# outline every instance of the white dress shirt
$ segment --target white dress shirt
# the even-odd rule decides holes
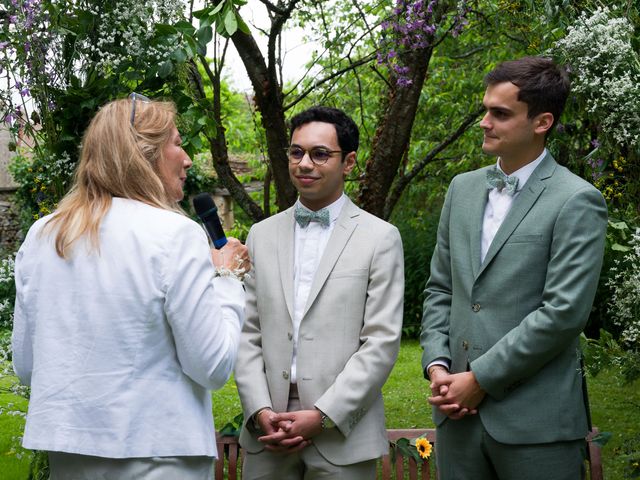
[[[55,250],[55,235],[41,234],[48,217],[38,220],[31,228],[16,257],[15,276],[17,291],[12,342],[14,368],[23,383],[32,387],[23,441],[24,448],[115,458],[166,456],[216,456],[215,434],[209,389],[222,387],[233,369],[244,315],[244,292],[240,281],[226,277],[213,279],[214,270],[204,229],[185,216],[128,199],[116,198],[100,225],[100,253],[89,252],[82,240],[74,246],[70,260],[60,259]]]
[[[546,147],[540,156],[536,158],[533,162],[527,164],[508,176],[518,178],[518,187],[513,197],[507,193],[505,188],[501,192],[495,188],[491,189],[488,194],[488,200],[485,208],[482,227],[481,248],[481,263],[483,263],[490,246],[497,232],[507,215],[515,199],[524,186],[535,169],[541,162],[547,153]],[[496,168],[501,172],[500,161],[498,157]]]
[[[294,239],[294,307],[293,330],[293,354],[291,372],[291,383],[297,383],[296,368],[296,362],[299,328],[315,274],[337,220],[346,200],[344,194],[340,198],[325,208],[329,209],[330,219],[329,227],[324,227],[319,223],[314,221],[309,223],[307,227],[302,228],[296,221]],[[296,207],[306,208],[297,200]]]

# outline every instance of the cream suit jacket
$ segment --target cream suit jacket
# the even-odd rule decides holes
[[[319,408],[336,423],[336,428],[327,429],[313,439],[314,445],[327,460],[340,466],[376,458],[388,452],[381,390],[397,358],[401,335],[404,286],[403,252],[400,235],[395,227],[360,209],[348,200],[340,214],[314,278],[299,330],[297,357],[297,384],[303,409]],[[246,418],[239,442],[250,453],[264,449],[248,418],[265,406],[281,412],[287,409],[293,348],[294,256],[294,209],[290,209],[252,226],[247,242],[253,264],[252,279],[247,281],[246,322],[242,332],[235,375]]]

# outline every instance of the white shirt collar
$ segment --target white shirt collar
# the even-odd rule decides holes
[[[548,152],[546,148],[544,148],[542,153],[533,161],[522,167],[509,175],[507,176],[518,178],[518,190],[519,192],[526,183],[535,169],[542,161]],[[498,170],[504,173],[500,166],[500,160],[498,157],[496,164]]]

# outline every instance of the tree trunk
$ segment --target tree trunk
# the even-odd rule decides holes
[[[361,184],[358,198],[358,202],[361,207],[371,213],[386,220],[385,209],[386,200],[394,179],[397,175],[400,163],[409,145],[411,133],[416,113],[433,48],[429,47],[424,49],[409,52],[402,57],[404,64],[410,67],[410,73],[411,85],[404,87],[393,86],[384,116],[374,137],[371,155],[366,164],[364,180]]]
[[[396,33],[396,43],[400,50],[398,56],[401,64],[408,69],[407,78],[412,82],[404,87],[395,85],[396,79],[392,73],[390,93],[387,106],[374,136],[371,155],[366,164],[364,179],[360,186],[358,202],[362,208],[379,217],[387,220],[397,199],[388,200],[393,183],[399,173],[399,166],[409,147],[412,129],[433,50],[450,32],[445,32],[438,38],[432,35],[428,45],[420,48],[400,46],[407,44],[407,38],[400,38],[404,34]],[[433,18],[434,25],[447,28],[448,15],[457,11],[457,3],[453,1],[438,2]],[[398,15],[398,20],[403,16]]]
[[[210,69],[206,59],[202,57],[201,61],[213,88],[213,116],[217,126],[215,137],[206,135],[209,142],[213,165],[220,182],[229,192],[234,201],[249,215],[254,222],[264,219],[265,215],[261,208],[251,198],[233,172],[229,163],[225,132],[221,118],[220,77],[218,73],[214,74]],[[195,62],[189,65],[189,73],[197,98],[204,99],[206,95],[202,83],[202,79]]]
[[[268,68],[261,52],[253,37],[238,30],[231,38],[243,62],[253,87],[255,95],[255,101],[261,113],[261,117],[266,136],[268,157],[271,165],[271,170],[276,189],[276,203],[280,211],[284,210],[293,204],[297,197],[297,193],[290,180],[288,170],[288,161],[285,151],[289,143],[283,105],[282,92],[276,74],[275,68]]]

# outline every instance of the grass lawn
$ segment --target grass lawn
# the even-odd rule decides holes
[[[625,453],[630,447],[640,451],[640,381],[623,387],[619,379],[604,372],[594,378],[589,378],[589,384],[593,422],[602,431],[612,432],[612,438],[603,450],[605,480],[619,480],[627,478],[625,471],[627,460]],[[404,340],[398,361],[384,389],[384,394],[388,428],[421,428],[433,426],[430,415],[430,409],[426,403],[427,385],[421,374],[420,361],[421,351],[416,340]],[[0,417],[0,479],[5,480],[26,480],[28,475],[29,458],[27,453],[22,459],[17,459],[14,437],[21,434],[22,419],[3,414]],[[213,410],[217,428],[221,428],[241,412],[235,383],[231,380],[220,390],[213,393]],[[6,407],[9,402],[16,402],[15,397],[0,393],[0,407]],[[1,379],[0,388],[7,385],[7,379]]]
[[[5,392],[9,386],[13,379],[0,376],[0,408],[3,412],[0,415],[0,479],[5,480],[26,480],[28,477],[31,452],[22,448],[19,443],[18,437],[22,436],[22,432],[24,425],[24,421],[22,417],[8,414],[6,410],[21,410],[26,412],[27,402],[25,399]]]

